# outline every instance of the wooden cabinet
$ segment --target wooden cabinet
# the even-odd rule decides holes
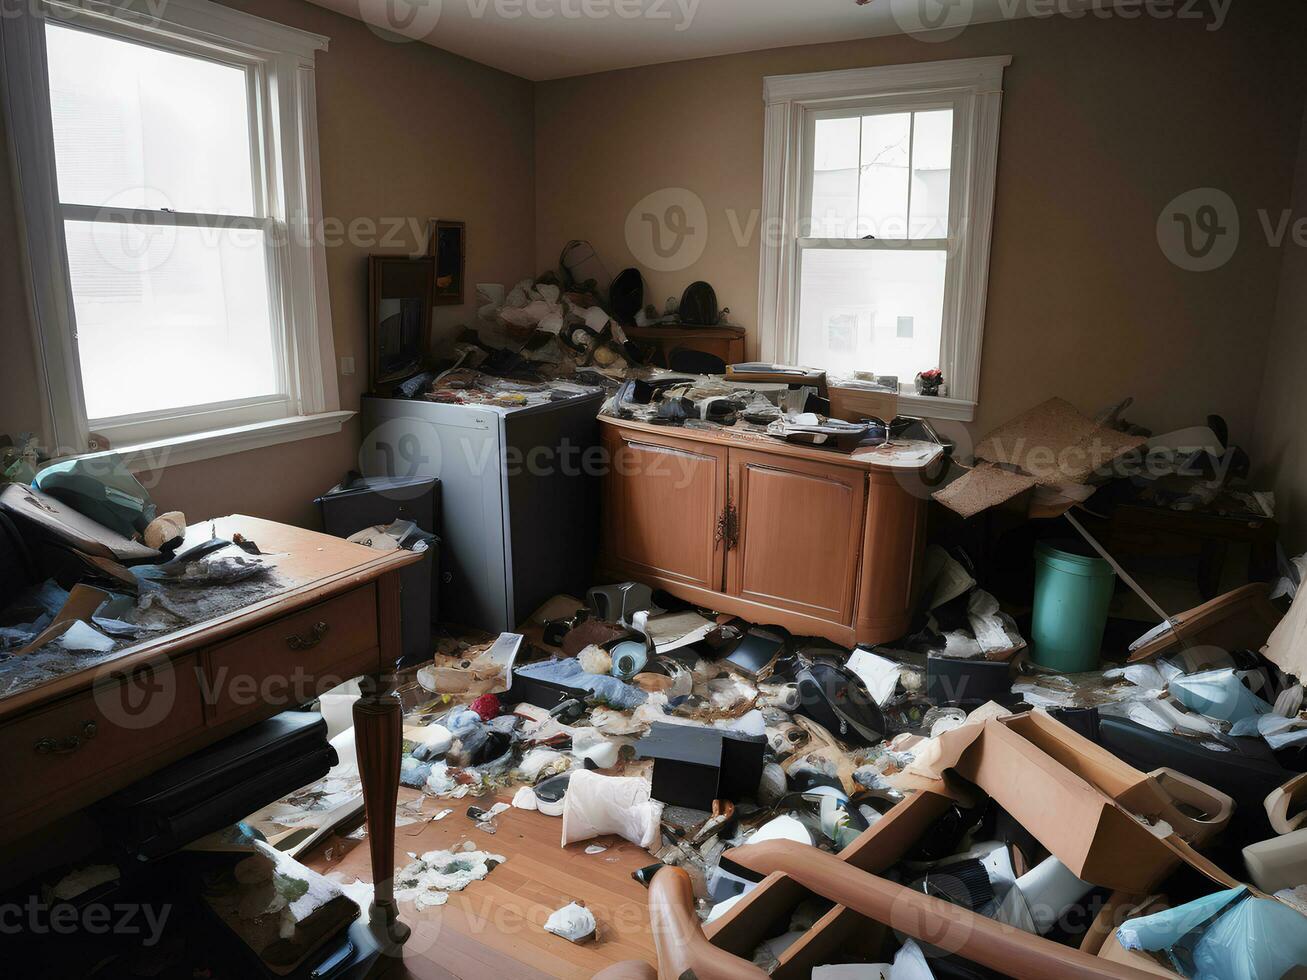
[[[607,428],[605,436],[612,473],[605,486],[605,526],[608,552],[612,560],[631,570],[633,577],[669,582],[715,592],[722,587],[725,542],[719,522],[727,503],[726,449],[720,447],[687,442],[651,433],[631,433]]]
[[[823,636],[847,646],[898,639],[908,628],[924,535],[925,496],[917,476],[938,454],[919,445],[911,451],[843,453],[795,446],[723,430],[663,429],[644,423],[603,419],[604,442],[611,459],[605,485],[604,543],[600,574],[611,579],[642,581],[696,603],[760,623],[780,625],[797,634]]]
[[[727,591],[732,596],[841,624],[851,624],[856,591],[865,501],[865,473],[855,469],[793,459],[762,452],[730,450],[731,500],[738,528],[729,556]]]

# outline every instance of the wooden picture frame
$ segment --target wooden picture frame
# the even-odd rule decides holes
[[[370,255],[368,260],[369,278],[369,352],[370,388],[374,393],[386,394],[390,388],[420,372],[426,364],[429,346],[435,276],[435,261],[429,257],[412,258],[406,255]]]
[[[466,259],[466,222],[440,219],[430,219],[428,227],[428,242],[427,255],[435,261],[435,281],[433,295],[433,304],[438,306],[463,305],[465,301]]]

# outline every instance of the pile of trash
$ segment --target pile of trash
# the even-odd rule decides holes
[[[402,781],[439,801],[477,800],[475,828],[493,835],[497,817],[511,806],[558,818],[560,847],[614,834],[650,851],[651,863],[636,874],[645,884],[665,865],[688,873],[701,920],[715,922],[745,900],[763,878],[729,856],[734,847],[781,840],[838,856],[916,792],[948,747],[991,722],[1034,710],[1084,734],[1140,770],[1185,772],[1239,798],[1225,838],[1256,888],[1291,910],[1302,906],[1307,864],[1277,833],[1307,834],[1300,815],[1268,824],[1262,799],[1277,789],[1285,816],[1307,787],[1307,719],[1301,685],[1256,648],[1228,653],[1182,641],[1141,661],[1081,675],[1054,674],[1032,665],[1016,622],[978,585],[964,553],[931,549],[918,632],[893,647],[845,649],[697,608],[635,582],[592,589],[583,602],[563,595],[548,602],[516,632],[446,653],[418,673],[430,700],[406,718]],[[1051,915],[1039,897],[1080,880],[1042,848],[1028,864],[1005,845],[1002,807],[973,806],[924,837],[920,850],[890,877],[950,901],[958,898],[942,884],[974,865],[986,875],[988,901],[961,903],[1035,935],[1050,935],[1062,909]],[[760,944],[754,962],[773,968],[805,928],[798,911],[790,929]],[[1127,949],[1145,949],[1158,933],[1141,931],[1122,941]],[[1079,902],[1094,887],[1083,883],[1065,903]],[[486,796],[502,800],[484,810]]]
[[[215,525],[190,527],[181,512],[161,512],[143,486],[113,457],[87,457],[50,464],[33,477],[31,484],[10,483],[0,488],[0,552],[4,557],[3,578],[10,583],[37,583],[14,588],[0,614],[0,697],[19,693],[45,682],[105,662],[136,642],[166,634],[267,598],[288,585],[256,543],[236,534],[232,540],[219,536]],[[37,569],[52,577],[38,581]],[[59,582],[74,583],[67,590]]]

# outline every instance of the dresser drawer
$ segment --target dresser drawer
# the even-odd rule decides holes
[[[195,656],[139,668],[119,680],[111,681],[0,727],[0,767],[5,787],[0,796],[0,814],[15,814],[37,803],[53,802],[65,796],[83,796],[91,783],[117,786],[146,771],[141,762],[167,749],[172,743],[204,729],[204,714]]]
[[[206,687],[205,698],[214,725],[246,713],[287,710],[308,701],[345,680],[377,669],[379,644],[376,591],[371,584],[303,610],[210,649],[205,656]]]

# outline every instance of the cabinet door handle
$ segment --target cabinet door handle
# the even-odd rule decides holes
[[[34,745],[34,750],[39,754],[68,754],[76,751],[87,741],[95,737],[98,731],[98,725],[92,721],[88,721],[82,724],[80,734],[71,735],[61,739],[49,736],[38,739]]]
[[[320,643],[329,630],[329,625],[325,622],[318,622],[306,633],[287,637],[286,642],[289,649],[296,651],[310,649]]]
[[[722,513],[718,518],[715,531],[715,541],[724,542],[727,551],[733,550],[737,545],[739,532],[738,523],[738,513],[733,503],[728,502]]]

